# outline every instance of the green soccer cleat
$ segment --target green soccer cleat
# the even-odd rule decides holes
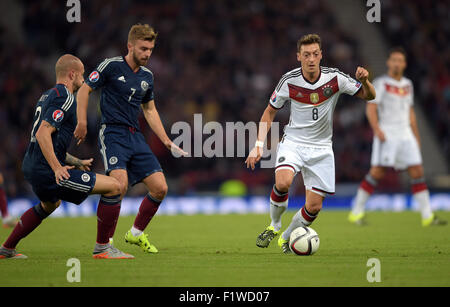
[[[360,226],[364,226],[368,224],[367,223],[365,220],[365,215],[364,213],[354,214],[351,211],[348,217],[349,222]]]
[[[291,251],[289,247],[289,240],[285,240],[281,235],[278,240],[278,244],[279,246],[282,250],[284,254],[288,254],[292,252]]]
[[[256,245],[261,248],[267,248],[272,240],[278,235],[279,231],[275,231],[274,227],[272,226],[268,226],[262,233],[258,235],[256,242]]]
[[[447,221],[439,218],[434,214],[432,214],[432,216],[430,218],[426,219],[422,219],[422,225],[423,227],[434,226],[442,226],[447,225]]]
[[[136,237],[132,235],[132,234],[130,230],[125,234],[125,242],[128,243],[137,245],[141,247],[144,252],[151,253],[158,253],[158,251],[156,247],[150,243],[148,239],[148,235],[143,233],[141,235]]]

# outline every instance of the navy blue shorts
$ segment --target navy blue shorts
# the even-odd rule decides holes
[[[156,172],[162,172],[162,169],[157,159],[146,142],[142,133],[126,126],[103,124],[99,133],[99,142],[100,152],[102,155],[107,176],[113,169],[126,169],[127,171],[130,184],[134,185],[140,182],[148,176]]]
[[[96,179],[96,174],[92,172],[78,170],[76,169],[67,170],[70,175],[70,178],[64,181],[60,181],[59,186],[56,182],[54,174],[50,173],[44,174],[37,173],[26,176],[26,178],[30,183],[34,192],[38,197],[40,201],[47,202],[52,202],[54,203],[60,200],[67,201],[78,205],[88,197],[95,185]]]

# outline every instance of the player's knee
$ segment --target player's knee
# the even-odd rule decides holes
[[[168,187],[166,183],[165,182],[158,185],[158,186],[151,191],[150,192],[151,196],[159,200],[163,200],[167,194],[168,192]]]
[[[61,202],[61,200],[58,201],[54,203],[48,202],[41,202],[41,205],[43,209],[44,209],[47,214],[51,214],[54,211],[60,206]]]
[[[412,179],[416,179],[421,178],[424,176],[424,171],[422,166],[414,166],[409,168],[409,175]]]
[[[316,214],[320,212],[322,208],[322,201],[311,201],[306,204],[306,208],[310,213],[315,215]]]
[[[282,180],[277,180],[276,185],[275,183],[276,189],[280,192],[284,193],[288,192],[289,189],[292,182],[288,179],[280,179]]]
[[[371,177],[378,181],[384,178],[385,172],[383,168],[377,167],[375,168],[371,168],[369,174],[370,172]]]
[[[106,196],[121,195],[122,195],[122,186],[119,181],[115,180],[114,179],[111,183],[110,187],[110,191],[106,194],[104,195]]]
[[[128,188],[129,187],[125,184],[119,182],[119,193],[117,193],[121,195],[121,198],[123,198],[127,192]]]

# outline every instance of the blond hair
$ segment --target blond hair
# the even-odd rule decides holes
[[[301,46],[304,45],[310,45],[316,43],[318,44],[320,49],[321,49],[321,39],[319,35],[317,34],[309,34],[302,36],[299,41],[298,39],[297,46],[297,50],[300,51]]]
[[[136,24],[131,27],[131,28],[128,35],[128,43],[132,43],[133,44],[138,40],[144,40],[149,41],[151,42],[156,40],[157,34],[154,30],[152,26],[151,28],[148,24],[141,25],[143,24]]]

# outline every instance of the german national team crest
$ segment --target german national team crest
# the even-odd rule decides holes
[[[323,95],[328,98],[332,96],[333,94],[333,90],[331,86],[330,85],[326,85],[323,89]]]
[[[317,93],[311,93],[310,96],[310,102],[314,104],[318,103],[319,101],[319,94]]]
[[[144,92],[148,90],[149,86],[149,85],[146,81],[142,81],[141,83],[141,87]]]
[[[99,73],[97,71],[93,71],[89,76],[89,81],[94,82],[98,81],[99,77]]]
[[[64,117],[64,112],[61,110],[55,110],[52,115],[53,120],[56,122],[60,122]]]

